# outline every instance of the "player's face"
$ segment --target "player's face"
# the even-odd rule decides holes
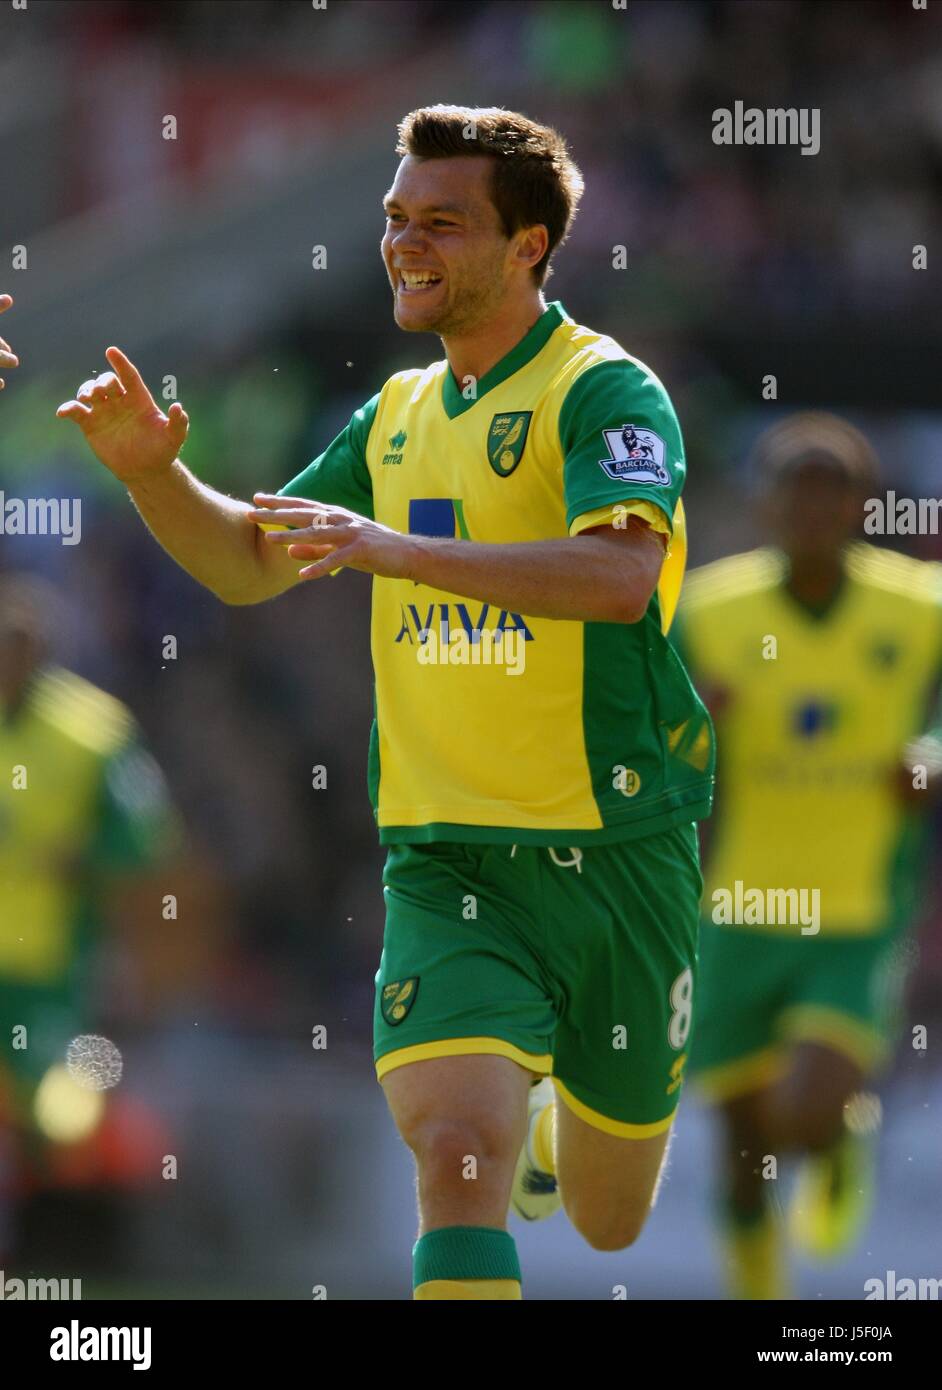
[[[837,467],[824,463],[809,462],[785,473],[773,486],[767,501],[767,518],[776,541],[791,558],[832,559],[855,533],[861,523],[863,499],[859,486]]]
[[[500,218],[490,196],[491,160],[484,155],[428,160],[405,156],[384,202],[388,220],[381,250],[394,297],[394,313],[397,324],[406,331],[432,331],[444,336],[466,333],[486,324],[498,311],[511,285],[509,240],[502,231]]]

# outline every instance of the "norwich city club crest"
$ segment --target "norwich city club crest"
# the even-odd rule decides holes
[[[488,458],[492,468],[500,476],[505,477],[510,475],[521,461],[533,412],[514,412],[494,416],[491,422],[487,443]]]
[[[383,987],[381,998],[381,1011],[386,1022],[393,1026],[403,1022],[416,999],[419,977],[412,977],[405,980],[388,984]]]

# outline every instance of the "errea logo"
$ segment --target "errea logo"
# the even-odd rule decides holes
[[[402,463],[403,455],[403,447],[407,439],[407,435],[401,428],[398,432],[389,438],[389,444],[392,451],[385,454],[382,460],[382,465],[398,465]]]

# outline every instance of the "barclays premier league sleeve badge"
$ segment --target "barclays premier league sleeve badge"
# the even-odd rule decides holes
[[[672,476],[665,465],[666,447],[665,441],[654,432],[642,427],[627,424],[619,428],[603,430],[603,435],[610,457],[597,461],[610,478],[617,482],[626,481],[664,486],[670,486]]]

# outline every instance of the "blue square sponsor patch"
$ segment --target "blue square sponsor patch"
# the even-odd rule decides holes
[[[423,535],[431,537],[454,537],[456,532],[454,500],[447,498],[433,498],[431,499],[411,499],[409,505],[409,533],[415,535]]]

